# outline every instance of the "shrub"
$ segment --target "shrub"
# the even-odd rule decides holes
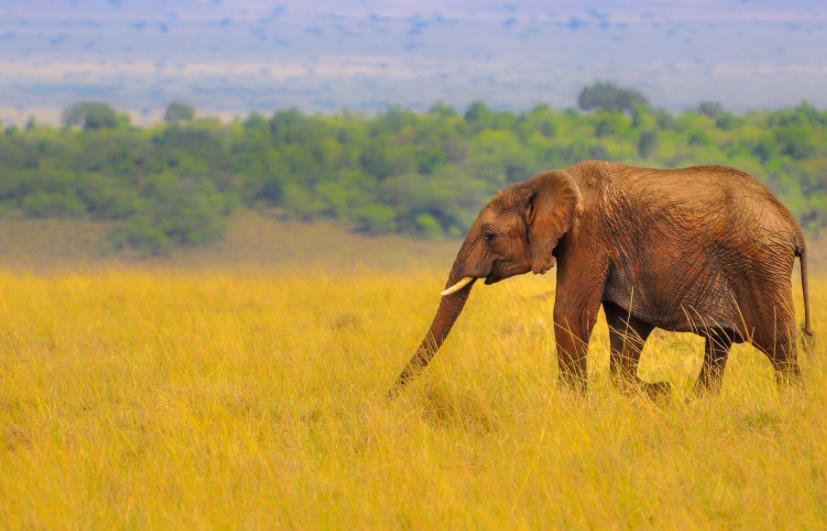
[[[118,250],[129,249],[137,250],[140,256],[168,256],[173,246],[173,242],[162,229],[145,217],[136,217],[128,220],[109,235],[114,249]]]
[[[438,236],[442,233],[442,229],[438,221],[434,217],[429,214],[424,213],[416,216],[416,226],[420,234],[430,238]]]
[[[85,213],[84,204],[73,195],[58,193],[52,193],[42,192],[30,195],[24,198],[21,203],[21,208],[27,216],[38,218],[55,217],[76,217]]]
[[[354,211],[354,219],[357,223],[357,228],[365,232],[377,234],[391,232],[396,230],[396,211],[392,207],[381,204],[371,204],[359,208]]]

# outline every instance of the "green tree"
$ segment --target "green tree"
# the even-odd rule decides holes
[[[71,106],[65,110],[62,115],[62,121],[65,127],[71,127],[76,126],[86,130],[92,130],[112,128],[118,126],[118,117],[116,112],[109,105],[99,102],[82,102]]]
[[[172,101],[167,107],[164,116],[165,123],[176,123],[192,121],[195,117],[195,110],[193,106],[179,101]]]
[[[725,112],[723,107],[720,103],[713,101],[704,101],[698,105],[697,112],[702,115],[712,118],[716,118]]]
[[[639,91],[635,89],[621,87],[606,81],[599,81],[594,84],[583,88],[580,93],[578,99],[578,105],[581,110],[588,111],[596,109],[611,110],[616,110],[626,112],[633,112],[635,105],[647,105],[647,98]]]

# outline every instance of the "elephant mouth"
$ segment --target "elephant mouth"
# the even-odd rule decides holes
[[[490,285],[500,281],[504,278],[503,274],[498,270],[498,265],[500,264],[500,260],[496,260],[493,265],[491,271],[485,278],[484,285]]]
[[[477,279],[484,279],[484,285],[490,285],[498,282],[513,275],[513,274],[507,266],[504,270],[501,264],[509,262],[498,260],[492,265],[491,272],[487,275],[482,274],[465,276],[451,286],[448,287],[440,294],[444,297],[456,293],[472,282]]]

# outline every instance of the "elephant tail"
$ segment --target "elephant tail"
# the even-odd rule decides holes
[[[809,353],[813,349],[815,342],[815,333],[812,327],[811,323],[810,302],[808,280],[807,258],[805,246],[802,244],[796,247],[796,254],[799,258],[801,271],[801,280],[804,305],[804,324],[802,328],[805,351]]]

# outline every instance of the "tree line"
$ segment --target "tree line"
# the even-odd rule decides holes
[[[306,114],[294,109],[280,110],[269,116],[255,112],[229,123],[198,116],[194,108],[180,101],[169,104],[163,124],[136,128],[127,117],[101,102],[84,102],[65,109],[62,127],[41,126],[32,120],[24,127],[6,126],[0,135],[0,212],[20,211],[30,217],[81,217],[115,221],[110,240],[114,249],[129,248],[148,255],[163,255],[176,246],[205,244],[223,237],[227,217],[236,207],[275,208],[296,219],[331,218],[368,233],[402,232],[420,237],[462,236],[487,198],[497,190],[545,168],[564,167],[589,158],[660,167],[714,164],[734,166],[756,176],[769,186],[811,232],[827,226],[827,112],[804,103],[792,108],[736,114],[711,101],[676,115],[651,106],[640,92],[600,82],[582,90],[578,109],[555,110],[541,103],[524,112],[501,111],[476,101],[462,111],[439,102],[423,113],[395,107],[374,116],[344,111],[336,115]]]

